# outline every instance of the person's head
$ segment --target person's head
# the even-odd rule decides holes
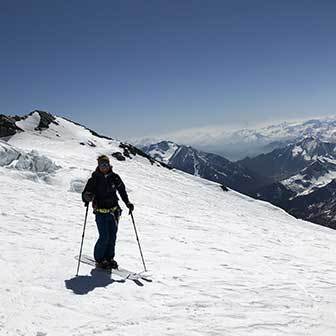
[[[99,171],[106,174],[112,167],[111,167],[109,159],[106,155],[102,155],[97,158]]]

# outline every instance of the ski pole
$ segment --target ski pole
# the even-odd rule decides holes
[[[76,277],[78,276],[80,264],[82,252],[83,245],[85,232],[87,219],[89,206],[89,202],[86,207],[86,211],[84,223],[82,238],[80,249],[80,253],[79,254],[77,270]]]
[[[147,271],[143,255],[139,239],[135,223],[132,211],[130,211],[130,214],[132,219],[133,225],[135,232],[136,237],[138,244],[140,252],[140,253],[142,260],[144,268],[144,271],[147,272]]]

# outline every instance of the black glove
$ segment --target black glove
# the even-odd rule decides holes
[[[130,212],[132,212],[134,209],[134,205],[131,203],[127,203],[126,205]]]
[[[83,192],[82,198],[84,202],[84,203],[88,203],[92,201],[94,197],[94,194],[91,192],[85,192],[84,194]]]

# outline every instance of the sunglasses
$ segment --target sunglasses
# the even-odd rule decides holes
[[[99,165],[100,168],[109,168],[110,167],[109,163],[105,162],[101,163]]]

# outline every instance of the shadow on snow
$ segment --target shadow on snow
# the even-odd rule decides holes
[[[102,287],[106,287],[111,284],[116,282],[119,283],[123,283],[127,281],[125,279],[119,280],[115,280],[111,278],[111,273],[97,269],[91,269],[91,275],[82,276],[78,276],[68,280],[65,280],[65,284],[66,288],[72,290],[75,294],[82,295],[87,294],[92,291],[96,288]]]

